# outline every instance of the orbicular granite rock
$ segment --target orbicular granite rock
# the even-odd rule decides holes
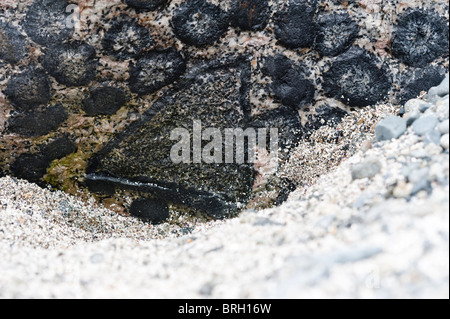
[[[104,182],[113,187],[139,191],[170,203],[190,206],[207,212],[214,217],[220,217],[237,211],[239,203],[244,203],[250,194],[255,173],[251,164],[199,163],[195,160],[196,155],[193,123],[198,120],[205,129],[213,127],[223,132],[228,128],[248,128],[250,65],[245,59],[220,65],[213,64],[196,66],[192,72],[188,73],[168,91],[136,122],[119,134],[107,145],[90,159],[87,169],[87,181],[97,183]],[[171,138],[172,131],[182,127],[190,132],[188,139],[193,148],[188,150],[190,159],[186,162],[174,163],[170,156],[174,142]],[[201,145],[200,153],[204,150],[205,142],[200,140]]]
[[[254,129],[258,138],[276,127],[279,133],[280,161],[289,160],[289,149],[322,125],[335,126],[354,108],[364,108],[380,103],[401,103],[440,83],[448,69],[448,0],[415,1],[255,0],[107,0],[24,0],[0,2],[0,172],[73,193],[94,194],[99,201],[124,214],[130,214],[151,223],[160,223],[176,212],[194,213],[203,212],[214,218],[226,217],[237,213],[260,187],[265,160],[251,161],[254,149],[244,147],[244,153],[228,162],[225,150],[230,148],[223,135],[226,129]],[[173,133],[188,132],[189,148],[179,161],[173,161],[174,147],[184,137]],[[286,197],[294,186],[286,180],[276,194],[275,203]],[[200,124],[205,138],[199,142],[194,133]],[[259,146],[258,154],[270,153],[270,143],[266,143],[266,150]],[[236,143],[230,149],[236,153],[240,146]]]

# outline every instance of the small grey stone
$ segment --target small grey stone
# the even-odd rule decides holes
[[[416,111],[424,112],[431,107],[432,107],[432,104],[429,103],[420,99],[412,99],[407,102],[406,103],[404,107],[405,108],[405,112],[407,113],[411,112]]]
[[[413,158],[426,160],[430,160],[431,156],[431,155],[426,152],[426,151],[422,149],[418,149],[410,152],[410,156]]]
[[[426,133],[423,137],[423,141],[426,145],[431,144],[440,145],[441,135],[437,128]]]
[[[414,111],[409,112],[404,115],[404,119],[407,121],[407,125],[410,126],[417,120],[420,118],[421,114],[418,110],[414,110]]]
[[[401,171],[404,176],[408,176],[414,172],[414,171],[419,169],[419,163],[415,162],[412,163],[408,165],[403,167]]]
[[[429,195],[432,191],[432,188],[431,183],[427,180],[421,180],[414,184],[412,189],[411,194],[413,196],[417,195],[419,192],[424,191],[428,193]]]
[[[253,224],[253,226],[284,226],[284,224],[278,223],[268,218],[258,217]]]
[[[419,111],[423,113],[429,109],[433,106],[431,103],[423,102],[425,103],[420,104],[419,107]]]
[[[199,293],[204,296],[211,296],[213,292],[214,288],[214,285],[210,283],[206,283],[200,288]]]
[[[446,134],[441,137],[440,144],[445,150],[449,150],[449,134]]]
[[[444,80],[439,86],[431,88],[429,91],[429,96],[434,96],[443,97],[449,94],[449,74],[447,74]]]
[[[447,96],[444,98],[439,100],[436,104],[435,111],[440,121],[445,121],[443,120],[449,119],[449,96]]]
[[[408,178],[410,183],[414,185],[411,191],[411,195],[413,196],[422,191],[427,191],[429,194],[431,191],[431,184],[429,180],[429,168],[425,167],[423,168],[414,170],[409,174]]]
[[[336,220],[336,216],[332,215],[326,215],[319,219],[315,225],[315,227],[322,229],[329,229],[333,224]]]
[[[370,192],[363,192],[358,199],[353,203],[352,208],[360,210],[361,209],[365,206],[371,203],[375,195],[374,193]]]
[[[384,141],[398,138],[406,132],[407,128],[407,122],[406,120],[396,116],[390,116],[385,119],[378,124],[375,131],[376,135],[376,139],[379,141]]]
[[[429,169],[425,167],[425,168],[416,169],[411,171],[409,175],[408,173],[408,178],[411,183],[416,183],[422,180],[427,180],[429,175]]]
[[[375,159],[371,159],[364,161],[366,162],[359,163],[357,164],[352,167],[352,176],[353,180],[357,180],[367,178],[371,178],[375,176],[381,171],[382,165],[378,160],[374,158]]]
[[[439,122],[438,118],[436,116],[432,115],[428,115],[422,117],[413,123],[412,127],[415,134],[420,136],[424,136],[425,135],[429,132],[435,129]]]
[[[104,258],[103,254],[97,253],[99,254],[95,254],[90,257],[90,260],[92,264],[100,264],[104,262]]]
[[[442,135],[449,134],[449,119],[448,119],[444,121],[438,125],[438,129],[439,131]]]

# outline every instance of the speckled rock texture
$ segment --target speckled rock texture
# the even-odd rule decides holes
[[[180,127],[190,128],[194,120],[201,120],[205,127],[227,128],[276,127],[281,133],[282,162],[289,160],[289,149],[322,125],[337,122],[353,110],[384,103],[396,106],[439,84],[448,72],[448,0],[424,1],[388,0],[384,1],[286,0],[171,0],[79,0],[31,0],[15,1],[0,1],[0,175],[12,175],[74,194],[94,193],[99,201],[121,213],[134,215],[152,221],[144,206],[155,207],[157,221],[175,209],[191,213],[205,212],[212,218],[230,216],[246,205],[261,177],[261,165],[174,165],[170,160],[170,130]],[[284,197],[288,182],[279,187],[276,197]]]

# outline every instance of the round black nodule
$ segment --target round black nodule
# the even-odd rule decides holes
[[[386,68],[378,68],[375,56],[371,55],[360,49],[352,49],[348,52],[336,59],[329,71],[326,72],[323,77],[323,89],[328,97],[335,98],[348,105],[354,107],[363,107],[376,104],[386,98],[392,86],[392,80],[388,71]]]
[[[11,165],[10,169],[14,176],[18,178],[26,180],[30,182],[39,184],[44,176],[47,172],[47,169],[50,165],[51,161],[44,156],[37,154],[23,154],[17,158],[15,162]]]
[[[96,74],[97,64],[96,52],[94,48],[86,43],[77,41],[68,44],[64,44],[48,49],[43,59],[43,67],[61,84],[71,87],[83,86],[87,85],[92,81]]]
[[[14,27],[6,23],[2,23],[0,19],[0,60],[3,60],[11,64],[15,64],[25,57],[27,52],[26,43],[26,38]]]
[[[57,129],[68,117],[68,115],[61,103],[55,105],[46,107],[15,115],[14,114],[8,122],[8,132],[27,137],[33,137],[44,136]]]
[[[241,30],[256,31],[264,30],[268,23],[271,14],[270,9],[269,0],[234,0],[232,11],[231,23],[233,27],[241,28]]]
[[[358,37],[359,31],[357,23],[351,19],[351,17],[346,13],[342,14],[327,14],[321,15],[317,18],[318,30],[315,46],[316,50],[323,56],[336,56],[344,52],[350,48]]]
[[[34,109],[37,106],[47,104],[49,101],[51,96],[50,89],[50,80],[44,70],[41,69],[34,66],[29,66],[20,73],[13,76],[7,84],[4,92],[7,97],[16,108],[17,110],[22,111]]]
[[[111,55],[120,60],[123,60],[135,58],[145,50],[151,49],[155,43],[150,34],[149,30],[142,26],[136,21],[127,17],[121,17],[123,18],[113,20],[111,28],[106,32],[102,41],[102,45],[106,52]]]
[[[40,147],[40,154],[45,157],[52,161],[61,159],[67,156],[76,152],[77,151],[77,147],[71,138],[67,134],[62,136],[55,139],[49,143]]]
[[[126,94],[123,89],[119,88],[109,87],[102,87],[90,90],[90,96],[83,101],[83,108],[87,115],[91,116],[108,115],[112,115],[116,113],[119,109],[127,103],[127,98]]]
[[[425,66],[441,56],[448,56],[449,52],[449,37],[448,22],[445,18],[433,13],[419,10],[406,13],[406,14],[400,18],[392,39],[392,55],[405,64],[416,67],[421,67]]]
[[[74,22],[71,18],[70,6],[66,0],[36,0],[29,8],[26,16],[22,24],[26,32],[32,40],[41,45],[50,46],[61,43],[72,35],[74,30]]]
[[[174,13],[172,24],[173,30],[176,36],[182,41],[187,44],[200,47],[214,44],[228,30],[229,24],[228,14],[219,7],[204,0],[190,0],[184,2]]]
[[[169,218],[169,209],[166,203],[158,200],[152,199],[140,199],[142,200],[137,200],[133,202],[131,206],[129,211],[131,215],[151,224],[156,225],[161,224]]]
[[[279,54],[267,58],[261,71],[272,78],[271,90],[274,96],[284,105],[292,107],[296,109],[300,109],[313,102],[315,95],[315,87],[311,80],[307,79],[305,75],[306,71],[305,66],[296,64],[284,55]]]
[[[399,95],[398,102],[403,105],[409,100],[419,97],[423,91],[427,91],[433,87],[437,86],[442,83],[445,77],[445,70],[432,66],[424,68],[416,69],[412,72],[408,72],[404,75],[404,79],[401,88],[402,88]]]
[[[346,111],[337,107],[333,107],[328,105],[323,105],[315,109],[315,114],[308,116],[308,120],[305,128],[308,133],[312,133],[316,130],[325,125],[330,127],[334,127],[341,123],[342,121],[348,114]]]
[[[275,35],[281,45],[291,49],[306,48],[312,47],[316,38],[318,29],[317,25],[314,19],[317,9],[317,7],[315,3],[304,0],[290,0],[289,5],[275,14]]]
[[[145,95],[154,93],[165,86],[170,84],[177,80],[186,70],[186,62],[179,52],[173,49],[162,51],[153,51],[148,53],[138,60],[137,63],[130,68],[130,78],[129,82],[131,92],[141,95]]]

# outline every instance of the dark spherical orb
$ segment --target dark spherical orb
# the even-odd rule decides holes
[[[408,72],[404,75],[399,96],[399,103],[402,104],[406,103],[408,100],[419,97],[423,91],[427,91],[433,87],[437,86],[442,83],[445,77],[445,70],[438,67],[429,66],[425,68],[416,69],[412,72]]]
[[[335,98],[348,105],[354,107],[363,107],[375,104],[384,100],[387,96],[392,85],[392,80],[387,69],[378,67],[376,62],[376,57],[371,55],[360,49],[352,49],[336,59],[330,69],[323,75],[323,88],[327,96]]]
[[[34,42],[46,46],[52,46],[56,44],[59,44],[71,37],[74,30],[74,22],[71,18],[70,7],[66,0],[36,0],[28,9],[26,16],[22,23],[24,30]]]
[[[259,31],[265,29],[267,25],[270,18],[271,12],[269,2],[269,0],[233,0],[232,10],[231,25],[242,30],[253,31]]]
[[[64,44],[47,49],[42,63],[47,72],[55,78],[59,83],[70,87],[85,86],[89,85],[94,78],[95,77],[98,64],[98,60],[96,57],[96,50],[91,46],[86,43],[78,41],[75,42]]]
[[[133,202],[131,206],[129,211],[130,215],[138,218],[148,223],[155,225],[161,224],[169,218],[169,209],[166,203],[158,200],[152,199],[140,199],[142,200],[137,200]]]
[[[148,29],[142,26],[136,21],[127,17],[120,17],[122,18],[112,20],[110,29],[106,32],[104,37],[102,40],[102,45],[105,51],[112,56],[120,60],[125,60],[135,58],[146,50],[151,49],[155,44],[155,43]]]
[[[448,23],[447,19],[434,13],[419,10],[417,11],[410,11],[400,18],[393,35],[392,42],[392,55],[405,64],[416,67],[423,67],[442,56],[448,56],[449,52],[449,36]]]
[[[318,32],[315,45],[316,50],[323,56],[329,56],[334,57],[344,52],[350,48],[358,37],[359,31],[357,23],[351,19],[351,18],[347,13],[341,14],[336,14],[325,14],[321,15],[316,19],[318,26]]]
[[[11,166],[10,169],[13,175],[18,178],[26,180],[32,183],[41,183],[43,177],[44,177],[51,162],[49,159],[42,155],[38,154],[24,154],[19,156]]]
[[[63,122],[67,120],[68,116],[63,106],[59,103],[55,105],[32,110],[28,112],[13,115],[8,122],[8,132],[27,137],[33,137],[44,136],[57,129]]]
[[[19,32],[17,28],[7,23],[3,23],[0,19],[0,60],[3,60],[11,64],[16,64],[25,57],[27,53],[26,43],[26,38]]]
[[[175,34],[180,40],[187,44],[199,47],[213,44],[221,38],[223,34],[225,34],[229,26],[229,19],[228,14],[219,7],[205,0],[190,0],[184,2],[174,13],[172,21],[172,27]]]
[[[101,87],[90,90],[90,96],[83,101],[83,109],[89,116],[108,115],[112,115],[116,113],[121,107],[125,105],[127,101],[127,97],[125,92],[122,88],[108,87]]]
[[[76,152],[77,151],[77,147],[74,142],[72,137],[67,134],[57,137],[50,141],[46,144],[40,147],[39,154],[47,158],[52,161],[54,160],[61,159],[67,156]]]
[[[283,104],[292,107],[296,109],[300,109],[304,106],[313,102],[316,90],[314,84],[311,80],[307,79],[305,75],[304,66],[297,65],[284,55],[278,55],[267,58],[264,66],[262,70],[264,74],[269,75],[272,79],[271,90],[273,95]]]
[[[153,51],[146,54],[139,59],[136,64],[131,67],[130,72],[130,86],[131,92],[141,95],[145,95],[153,93],[170,84],[177,80],[186,70],[186,62],[179,52],[174,49],[167,49],[169,50],[157,51]]]
[[[314,19],[317,9],[316,3],[308,0],[290,0],[288,5],[280,11],[276,13],[274,18],[275,22],[275,35],[281,45],[291,49],[306,48],[312,47],[316,38],[318,30],[318,27]]]
[[[7,84],[4,92],[7,97],[16,108],[18,111],[31,110],[37,106],[47,104],[50,99],[51,91],[50,93],[51,84],[50,80],[44,70],[33,65],[30,65],[17,74],[12,77]]]

